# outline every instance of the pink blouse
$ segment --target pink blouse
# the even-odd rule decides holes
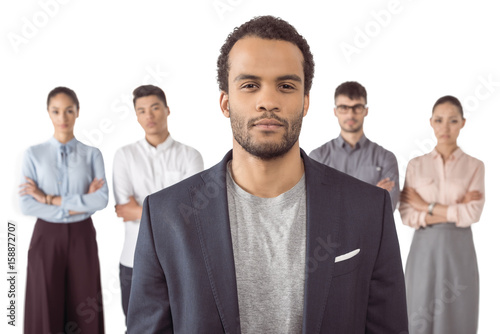
[[[452,154],[445,164],[436,149],[429,153],[411,160],[408,165],[404,187],[414,188],[425,202],[434,202],[448,206],[446,221],[454,223],[459,227],[467,227],[474,223],[479,221],[485,202],[485,186],[484,182],[485,170],[483,162],[466,154],[459,147]],[[401,202],[399,209],[403,223],[416,229],[426,226],[425,219],[427,212],[416,210],[407,203]],[[481,200],[477,200],[464,204],[457,203],[466,193],[477,190],[483,195]]]

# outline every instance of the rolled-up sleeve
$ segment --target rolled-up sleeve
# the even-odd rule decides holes
[[[394,181],[395,185],[389,192],[391,197],[391,201],[393,212],[396,210],[397,202],[398,204],[400,196],[399,173],[397,159],[393,153],[387,151],[386,157],[384,160],[384,164],[383,169],[384,173],[381,179],[390,178],[391,181]]]
[[[52,220],[53,218],[60,219],[68,217],[68,211],[58,206],[48,205],[37,201],[30,195],[20,196],[20,208],[22,213],[26,215],[38,217],[47,220]],[[25,152],[22,165],[22,170],[20,184],[26,183],[26,177],[31,178],[38,186],[39,182],[36,172],[36,170],[33,159],[31,148]]]
[[[404,202],[400,202],[399,209],[402,221],[406,225],[418,229],[426,226],[425,218],[427,212],[415,210],[409,203]],[[415,181],[414,168],[413,161],[410,161],[408,165],[406,173],[405,180],[404,188],[415,188]]]
[[[113,191],[116,204],[120,205],[128,203],[130,200],[129,196],[134,196],[134,193],[131,175],[128,170],[128,165],[126,156],[124,151],[125,150],[121,149],[116,152],[113,164]]]
[[[478,164],[474,172],[473,177],[466,192],[478,191],[482,194],[482,198],[479,200],[475,200],[467,203],[453,204],[448,206],[447,213],[447,219],[449,222],[453,222],[459,227],[467,227],[479,221],[485,202],[485,170],[484,163],[478,160]]]

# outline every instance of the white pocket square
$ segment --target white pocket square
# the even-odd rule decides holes
[[[354,250],[345,254],[337,256],[335,259],[335,263],[343,261],[351,258],[358,254],[360,251],[360,249],[355,249],[357,250]]]

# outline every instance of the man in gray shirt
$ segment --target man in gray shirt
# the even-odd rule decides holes
[[[335,90],[335,104],[334,113],[338,119],[341,130],[340,136],[324,144],[310,153],[310,157],[320,162],[357,178],[361,180],[389,191],[391,197],[393,212],[396,208],[400,195],[398,165],[394,154],[366,138],[363,129],[364,118],[368,115],[367,98],[366,89],[357,82],[344,82]]]

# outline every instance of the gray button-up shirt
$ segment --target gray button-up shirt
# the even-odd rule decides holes
[[[355,177],[370,184],[375,185],[381,180],[388,177],[396,184],[390,192],[393,210],[394,211],[399,200],[400,189],[399,186],[399,175],[397,161],[395,155],[381,146],[369,140],[363,135],[353,149],[341,136],[340,136],[328,142],[311,152],[309,156],[317,161]]]

